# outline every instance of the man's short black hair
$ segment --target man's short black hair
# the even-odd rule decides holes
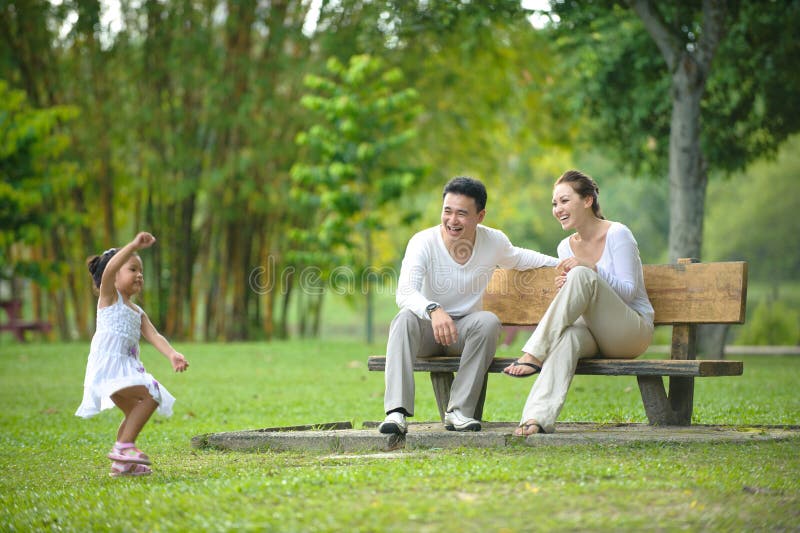
[[[478,212],[484,211],[487,200],[487,194],[485,186],[480,180],[468,177],[460,176],[452,179],[445,185],[442,197],[444,198],[449,193],[463,195],[474,199]]]

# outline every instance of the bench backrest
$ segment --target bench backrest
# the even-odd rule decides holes
[[[648,296],[655,311],[655,325],[674,324],[731,323],[744,324],[747,282],[747,262],[715,262],[659,265],[644,265],[644,277]],[[556,268],[542,268],[528,271],[520,271],[499,269],[494,273],[483,299],[483,309],[494,312],[505,325],[537,325],[555,294],[554,279],[556,275]]]

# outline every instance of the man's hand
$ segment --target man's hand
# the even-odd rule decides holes
[[[454,322],[450,316],[443,308],[439,307],[430,314],[434,336],[436,342],[445,346],[451,345],[457,341],[458,335],[456,327]]]

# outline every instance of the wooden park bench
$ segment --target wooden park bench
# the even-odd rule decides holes
[[[8,320],[6,323],[0,323],[0,331],[9,331],[13,333],[20,342],[25,342],[25,331],[37,331],[46,333],[50,331],[51,326],[48,322],[40,321],[30,321],[22,319],[22,302],[17,299],[8,300],[0,301],[0,305],[6,312]]]
[[[647,292],[655,311],[655,324],[672,326],[671,359],[614,359],[612,353],[603,358],[581,359],[575,374],[618,376],[636,376],[648,420],[652,425],[690,425],[693,406],[694,378],[699,377],[736,376],[743,374],[742,361],[696,359],[696,329],[699,324],[744,324],[747,281],[747,263],[740,262],[695,263],[681,259],[676,265],[644,265],[644,275]],[[505,326],[536,326],[555,294],[555,268],[542,268],[528,271],[496,270],[484,296],[484,309],[494,312]],[[440,416],[444,418],[454,374],[458,369],[459,357],[417,358],[414,371],[429,372]],[[495,357],[488,372],[500,372],[518,358]],[[368,364],[369,371],[385,371],[385,356],[369,356]],[[481,420],[488,381],[488,373],[474,417]],[[665,389],[663,377],[669,377],[669,387]]]

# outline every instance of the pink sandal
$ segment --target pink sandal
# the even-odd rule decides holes
[[[111,464],[111,470],[109,474],[112,477],[137,476],[148,475],[152,473],[152,471],[149,467],[142,464],[126,463],[115,461]]]
[[[150,465],[151,461],[147,455],[132,444],[121,447],[117,445],[113,447],[111,452],[107,456],[110,460],[125,463],[133,463],[145,465]]]

